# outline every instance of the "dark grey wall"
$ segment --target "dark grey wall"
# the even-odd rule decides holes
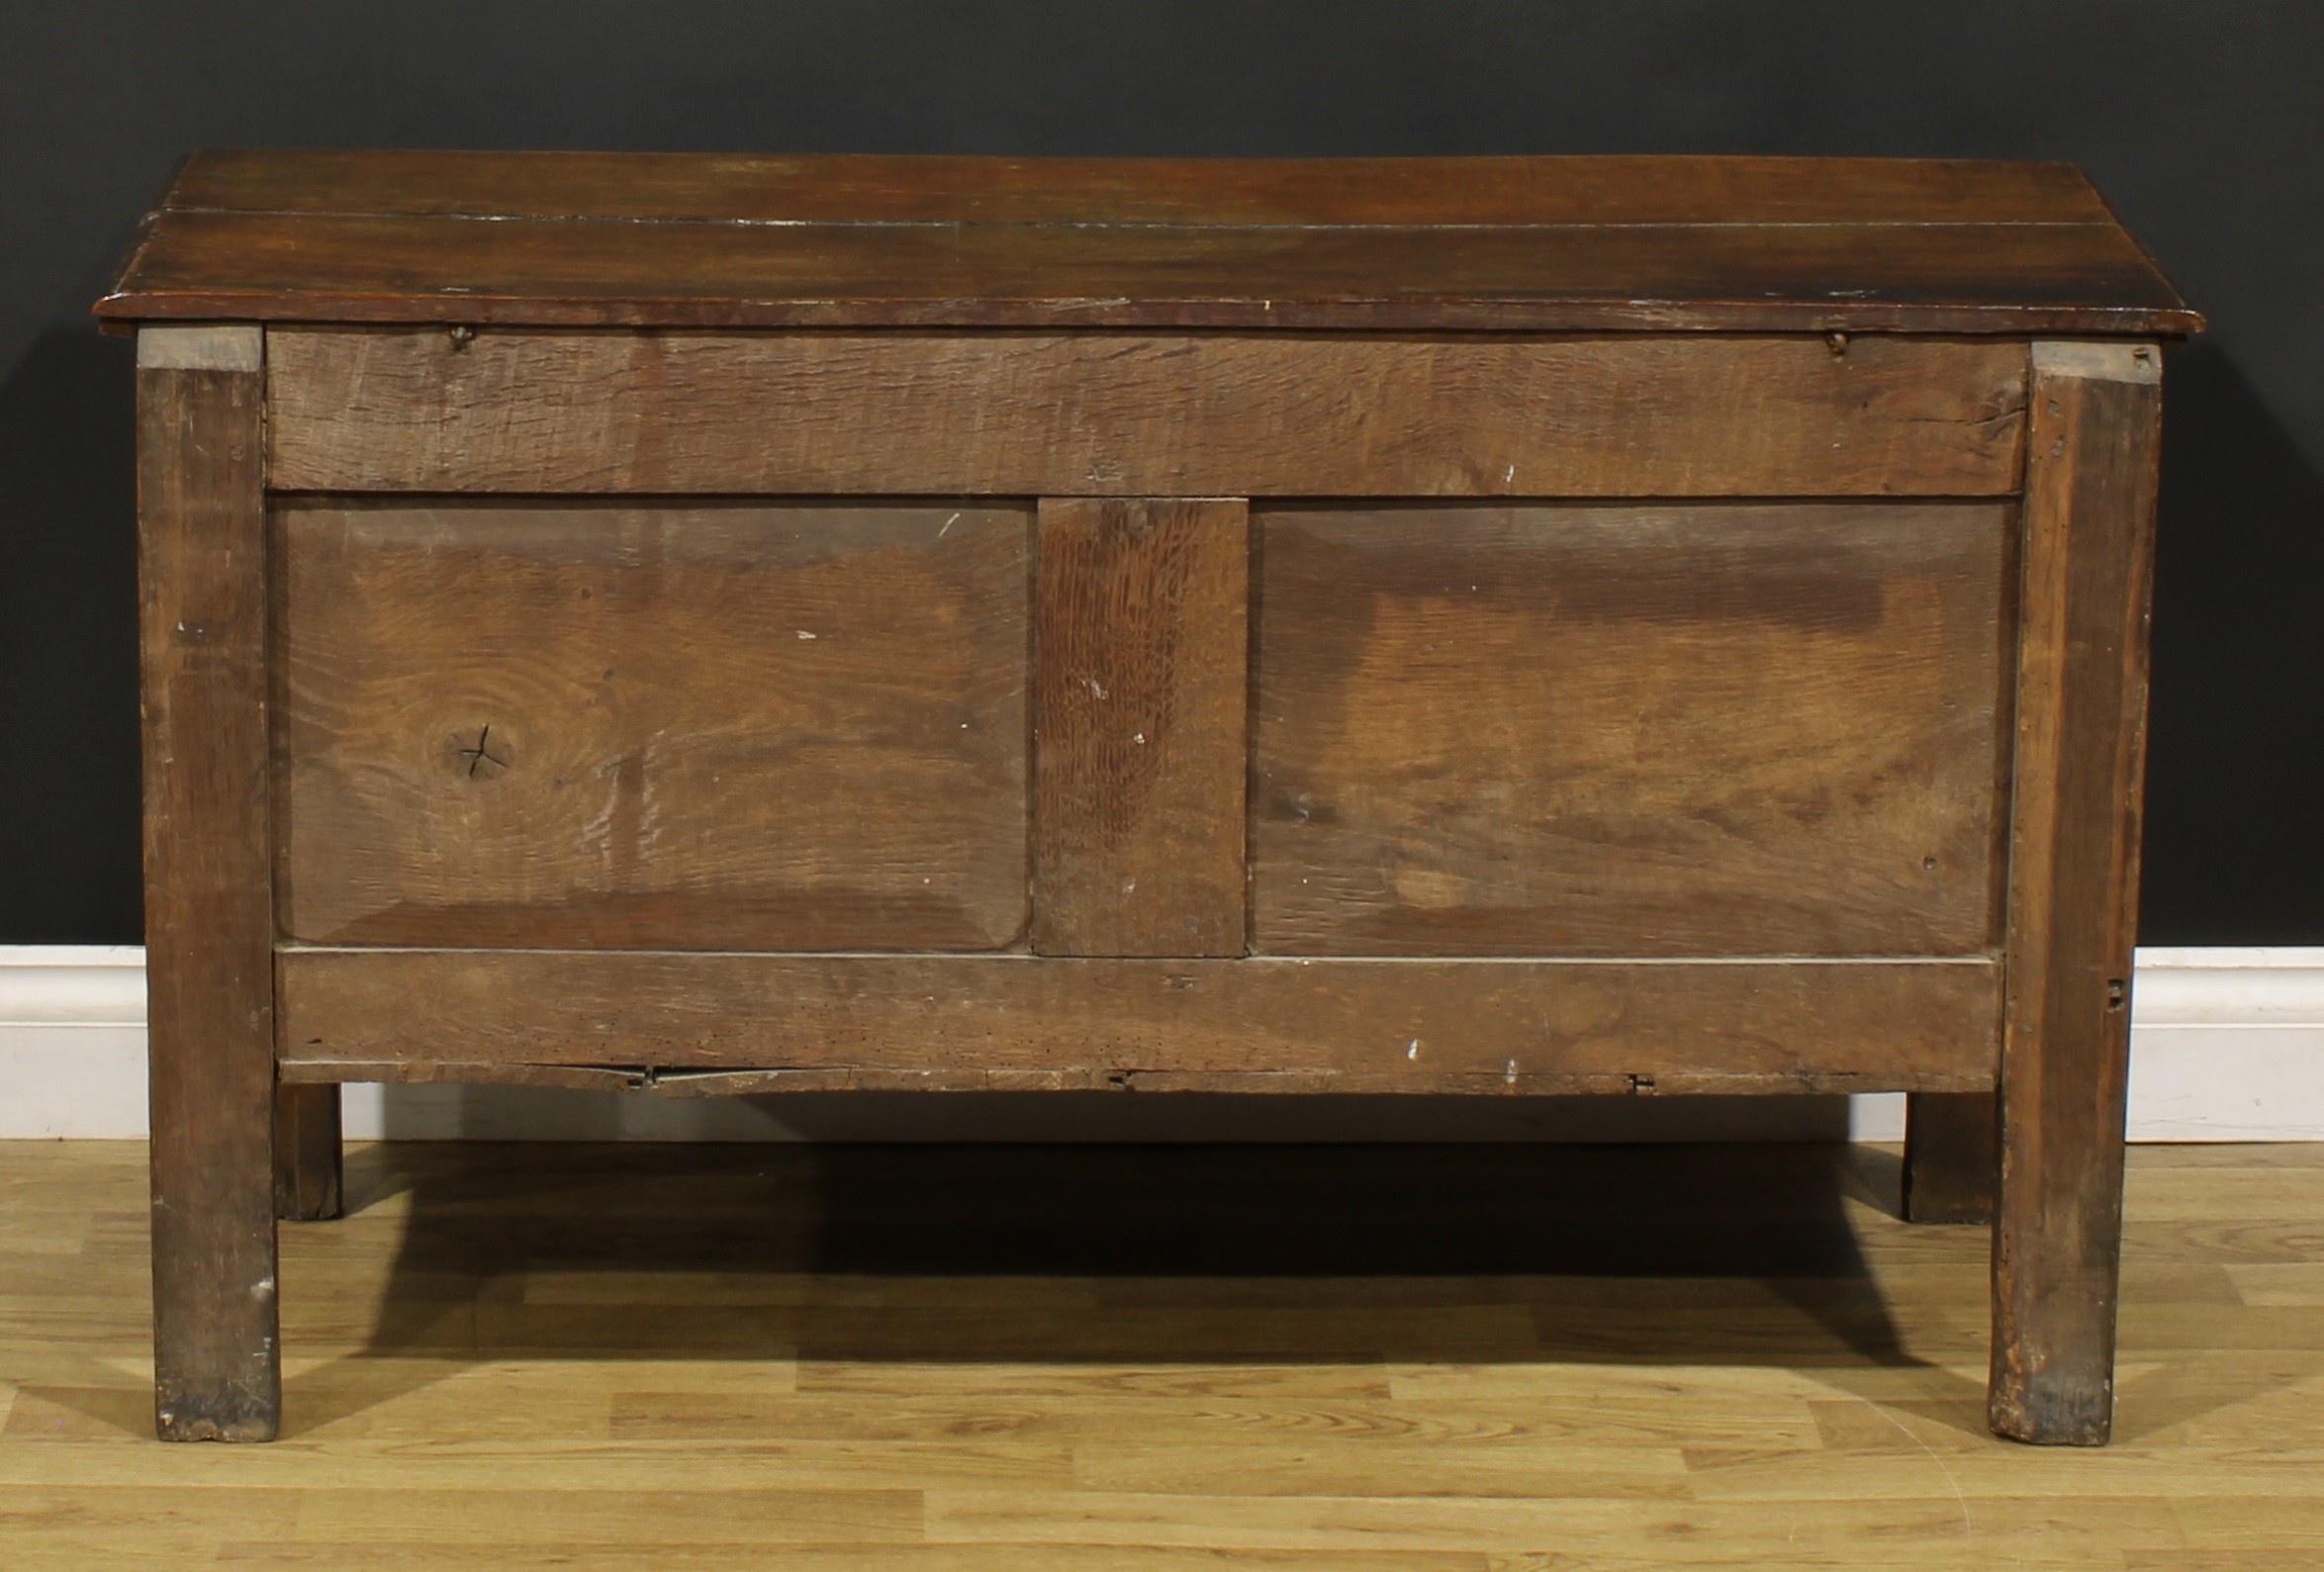
[[[2147,943],[2324,942],[2324,818],[2318,701],[2324,686],[2324,6],[2302,0],[2016,0],[1910,7],[1792,0],[1431,0],[1427,3],[873,0],[741,4],[704,0],[312,4],[17,0],[0,10],[0,942],[127,941],[139,935],[129,351],[90,328],[84,312],[177,156],[196,143],[1257,154],[1369,152],[1730,151],[2068,158],[2084,164],[2216,327],[2170,366],[2145,937]]]

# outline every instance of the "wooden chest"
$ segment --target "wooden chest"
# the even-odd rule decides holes
[[[283,152],[198,154],[181,171],[98,314],[138,331],[158,1403],[164,1436],[264,1438],[277,1427],[274,1218],[335,1211],[338,1082],[463,1078],[705,1093],[801,1087],[1652,1094],[1899,1090],[1914,1093],[1913,1213],[1996,1217],[1994,1426],[2025,1440],[2097,1442],[2108,1430],[2160,340],[2200,325],[2077,172],[2059,165],[1701,159],[1203,162]]]

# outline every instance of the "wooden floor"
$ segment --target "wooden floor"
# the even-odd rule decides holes
[[[286,1437],[272,1446],[166,1445],[150,1440],[142,1148],[126,1144],[0,1144],[0,1568],[234,1567],[1219,1568],[2109,1567],[2233,1569],[2324,1567],[2324,1147],[2138,1149],[2131,1169],[2118,1442],[2106,1452],[2038,1451],[1990,1439],[1981,1423],[1987,1329],[1984,1232],[1896,1222],[1897,1156],[1880,1148],[780,1148],[373,1146],[349,1155],[350,1218],[283,1229]]]

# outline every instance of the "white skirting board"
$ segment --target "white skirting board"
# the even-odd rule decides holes
[[[634,1140],[1897,1140],[1903,1132],[1900,1096],[1627,1099],[1227,1097],[1110,1093],[947,1096],[888,1094],[682,1099],[627,1093],[498,1087],[357,1085],[345,1089],[345,1130],[350,1139]],[[2324,1141],[2324,947],[2141,949],[2134,980],[2130,1135],[2137,1142]],[[137,947],[0,947],[0,1139],[138,1139],[145,1134],[142,951]]]

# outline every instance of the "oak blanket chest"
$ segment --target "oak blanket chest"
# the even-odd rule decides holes
[[[2161,344],[2198,320],[2071,167],[1983,163],[1654,158],[1223,161],[210,151],[183,166],[98,314],[137,335],[158,1430],[167,1437],[267,1438],[278,1425],[275,1219],[336,1211],[339,1082],[460,1079],[715,1093],[802,1087],[1657,1094],[1888,1090],[1911,1093],[1910,1212],[1995,1219],[1993,1426],[2027,1441],[2100,1442],[2109,1423]]]

